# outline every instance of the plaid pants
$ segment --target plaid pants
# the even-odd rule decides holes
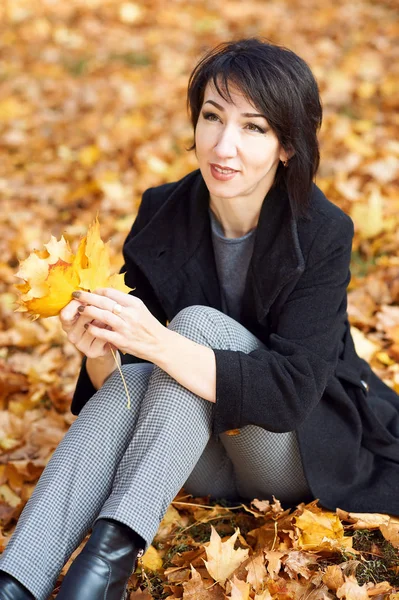
[[[252,425],[242,428],[238,436],[212,435],[211,428],[213,404],[201,398],[182,386],[160,368],[150,363],[124,365],[123,371],[131,399],[131,409],[127,409],[127,398],[119,372],[115,372],[85,405],[52,455],[18,521],[16,528],[0,558],[0,570],[8,572],[26,586],[38,600],[46,600],[52,592],[61,569],[99,518],[109,517],[126,524],[143,537],[149,547],[168,506],[182,486],[193,495],[210,495],[214,498],[246,499],[269,498],[273,494],[284,503],[294,504],[312,497],[304,473],[295,432],[273,433]],[[214,348],[237,350],[248,353],[262,346],[261,342],[238,322],[214,308],[192,305],[179,312],[169,325],[171,329],[198,343]]]

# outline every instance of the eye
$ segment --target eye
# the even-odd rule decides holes
[[[263,129],[259,126],[253,123],[248,123],[247,127],[249,127],[251,131],[256,131],[263,134],[266,133],[266,130]]]
[[[219,118],[215,113],[209,112],[203,112],[203,116],[205,120],[208,120],[213,121]]]

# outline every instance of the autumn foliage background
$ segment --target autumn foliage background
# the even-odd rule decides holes
[[[57,316],[33,322],[15,310],[18,263],[50,240],[50,235],[65,236],[74,250],[98,211],[103,240],[111,239],[112,263],[116,272],[121,265],[121,247],[135,217],[144,189],[179,178],[198,166],[193,153],[185,151],[192,141],[192,132],[186,112],[185,97],[188,75],[205,50],[231,38],[262,36],[293,49],[309,63],[319,83],[325,116],[320,136],[321,163],[316,182],[329,198],[354,218],[355,228],[348,310],[357,349],[384,381],[399,392],[399,200],[397,196],[399,144],[395,139],[398,123],[394,39],[398,32],[394,1],[338,0],[326,4],[313,0],[234,1],[150,0],[133,3],[120,0],[4,0],[0,5],[0,155],[0,516],[1,522],[0,549],[4,547],[21,511],[51,455],[75,418],[68,410],[81,358],[62,332]]]

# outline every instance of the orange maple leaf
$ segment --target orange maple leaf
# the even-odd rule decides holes
[[[76,290],[93,291],[98,288],[109,287],[128,293],[132,289],[124,284],[124,274],[110,274],[110,260],[108,244],[104,244],[100,236],[100,226],[97,218],[89,228],[86,236],[81,240],[76,255],[72,254],[68,244],[62,236],[58,242],[53,235],[49,243],[45,245],[45,250],[35,251],[25,260],[20,263],[20,269],[16,275],[25,281],[15,286],[20,293],[18,312],[29,312],[34,318],[56,316],[72,299],[71,293]]]

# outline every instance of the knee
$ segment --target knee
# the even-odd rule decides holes
[[[175,315],[167,327],[181,334],[188,338],[201,343],[215,341],[218,332],[226,315],[214,308],[208,306],[198,305],[193,305],[185,308]]]
[[[134,389],[136,393],[142,394],[145,393],[155,364],[148,362],[141,363],[131,363],[122,365],[121,368],[123,375],[122,379],[119,369],[115,369],[103,385],[101,389],[107,390],[112,390],[114,394],[118,390],[123,395],[125,394],[124,379],[127,387]]]

